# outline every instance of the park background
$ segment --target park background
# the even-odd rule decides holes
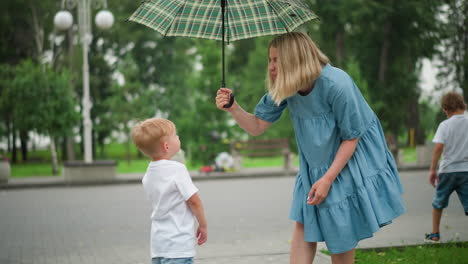
[[[309,22],[300,28],[311,36],[331,60],[332,65],[341,68],[350,74],[381,121],[387,138],[392,148],[403,149],[403,161],[415,161],[415,147],[430,142],[438,123],[446,118],[440,110],[439,101],[442,94],[448,91],[463,92],[466,102],[468,97],[468,57],[467,53],[468,39],[467,24],[468,2],[461,0],[434,1],[356,0],[308,1],[311,9],[320,17],[320,21]],[[211,163],[216,154],[228,150],[231,141],[251,138],[224,112],[216,109],[214,98],[221,81],[221,43],[216,41],[162,36],[151,29],[126,20],[141,2],[137,1],[111,0],[106,5],[115,17],[115,24],[108,30],[100,30],[93,24],[93,35],[89,53],[93,153],[94,159],[112,159],[118,162],[117,173],[143,172],[148,162],[135,148],[129,137],[131,128],[137,121],[156,116],[168,118],[176,123],[189,169],[194,170]],[[66,32],[54,28],[54,15],[62,9],[60,0],[3,0],[0,5],[0,34],[2,44],[0,50],[0,157],[11,164],[11,177],[22,177],[60,175],[63,161],[83,159],[82,128],[82,51],[75,17],[74,26]],[[265,91],[265,78],[267,67],[267,46],[273,36],[232,42],[227,47],[227,85],[235,91],[237,101],[250,113]],[[278,122],[259,138],[289,138],[293,151],[297,151],[292,126],[286,111]],[[244,166],[281,166],[281,157],[266,159],[244,159]]]

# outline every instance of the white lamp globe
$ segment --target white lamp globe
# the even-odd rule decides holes
[[[114,17],[112,13],[110,11],[106,10],[102,10],[98,12],[95,18],[95,22],[97,26],[101,29],[108,29],[113,25],[114,21]]]
[[[70,12],[66,11],[67,10],[62,10],[57,13],[54,18],[54,24],[57,29],[62,30],[66,30],[70,28],[73,23],[73,17]]]

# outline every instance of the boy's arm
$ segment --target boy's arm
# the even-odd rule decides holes
[[[435,187],[436,187],[436,182],[438,182],[437,167],[438,162],[440,158],[444,148],[444,144],[440,143],[436,143],[434,147],[433,153],[430,170],[430,177],[429,181],[432,186]]]
[[[199,224],[196,235],[198,239],[198,245],[201,245],[205,243],[207,239],[207,222],[205,217],[203,205],[198,193],[196,193],[190,197],[187,201],[187,203],[192,212],[195,216]]]

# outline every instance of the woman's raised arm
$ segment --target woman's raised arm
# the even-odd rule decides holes
[[[227,88],[220,88],[217,93],[216,100],[216,104],[218,109],[226,111],[230,113],[236,121],[240,127],[253,136],[257,136],[263,133],[271,124],[271,123],[260,119],[254,115],[245,111],[235,100],[233,104],[230,108],[224,108],[224,105],[228,104],[230,99],[231,90]]]

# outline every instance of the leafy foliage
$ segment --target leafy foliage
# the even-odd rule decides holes
[[[35,131],[40,134],[46,135],[57,136],[70,134],[72,127],[79,121],[78,114],[75,110],[75,102],[69,84],[69,74],[65,71],[58,73],[53,71],[45,65],[36,64],[29,60],[27,60],[18,65],[15,71],[15,78],[11,87],[8,98],[16,103],[12,107],[13,118],[17,127]]]
[[[138,6],[139,2],[120,0],[109,1],[109,9],[114,13],[116,23],[109,31],[103,31],[93,27],[93,38],[89,57],[90,63],[93,130],[94,142],[103,148],[116,132],[127,135],[133,122],[157,115],[167,117],[176,123],[182,144],[188,158],[205,164],[210,162],[216,153],[229,150],[229,140],[249,138],[247,134],[237,126],[229,115],[215,108],[214,99],[221,80],[221,42],[186,38],[165,37],[146,27],[125,21]],[[457,0],[439,1],[410,1],[340,0],[328,1],[306,0],[310,6],[320,17],[322,21],[308,23],[303,27],[329,57],[333,65],[342,68],[350,74],[382,122],[385,130],[399,136],[411,125],[418,124],[422,131],[430,131],[435,113],[423,104],[418,108],[420,91],[418,85],[422,58],[430,58],[437,54],[437,46],[445,45],[450,52],[438,53],[445,65],[442,73],[464,90],[466,95],[466,30],[462,30],[466,22],[466,1]],[[80,109],[82,92],[81,68],[82,64],[81,51],[75,28],[63,34],[53,30],[53,15],[61,8],[56,1],[6,0],[0,4],[0,35],[5,45],[0,45],[0,57],[3,65],[0,69],[0,116],[0,133],[9,137],[21,130],[51,133],[56,137],[70,135],[71,127],[81,127],[76,109]],[[234,90],[237,100],[248,112],[252,112],[258,101],[265,92],[265,79],[267,67],[267,46],[271,36],[234,42],[226,46],[227,74],[227,86]],[[287,137],[295,144],[291,122],[286,111],[278,122],[272,126],[262,137],[270,138]],[[40,64],[52,52],[54,65],[52,69]],[[61,44],[55,37],[66,39]],[[26,58],[33,58],[28,62],[21,62]],[[22,108],[15,105],[22,101]],[[82,133],[75,130],[75,135]]]

